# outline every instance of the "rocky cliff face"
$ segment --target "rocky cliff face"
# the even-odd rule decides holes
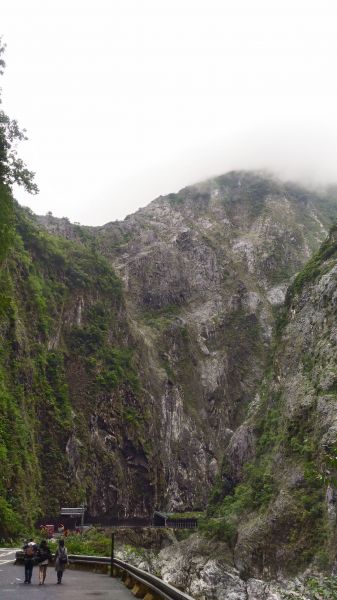
[[[258,390],[269,354],[276,310],[283,302],[290,279],[308,259],[327,233],[329,206],[328,200],[290,184],[286,185],[264,176],[252,173],[233,173],[156,200],[121,223],[109,224],[93,232],[100,250],[111,262],[122,280],[130,326],[143,351],[142,377],[159,417],[158,435],[164,484],[161,505],[172,510],[204,507],[230,438],[242,422]],[[252,444],[248,434],[235,451],[243,453],[243,444]]]
[[[249,410],[248,417],[233,435],[225,452],[225,458],[215,494],[208,509],[208,519],[205,530],[208,534],[226,540],[233,553],[233,563],[241,576],[281,579],[285,576],[294,575],[309,567],[311,572],[320,571],[330,572],[336,568],[337,462],[336,390],[337,372],[336,356],[337,244],[336,227],[333,227],[329,238],[294,280],[288,291],[285,306],[279,318],[272,358],[259,391]],[[228,481],[236,482],[228,492]]]
[[[108,262],[85,246],[51,236],[37,228],[31,215],[17,207],[17,229],[13,250],[1,272],[0,319],[1,350],[0,363],[0,454],[2,458],[0,516],[0,535],[15,533],[23,522],[27,527],[40,515],[58,515],[60,506],[77,504],[86,500],[90,513],[141,514],[149,512],[152,506],[156,479],[156,461],[152,434],[155,418],[149,418],[150,406],[139,393],[140,384],[137,372],[137,357],[133,349],[133,339],[128,326],[121,285]]]
[[[243,462],[256,454],[256,428],[246,417],[258,401],[258,393],[270,355],[275,313],[283,303],[288,283],[326,236],[335,200],[255,173],[232,173],[157,200],[120,223],[112,223],[100,228],[84,228],[50,216],[38,218],[18,212],[17,242],[8,269],[9,304],[1,319],[1,334],[7,348],[2,357],[4,386],[14,399],[10,411],[22,411],[24,428],[33,446],[30,472],[36,474],[37,503],[46,512],[48,503],[40,500],[51,487],[58,490],[49,509],[57,512],[59,504],[85,499],[92,513],[140,515],[157,509],[203,509],[219,473],[223,474],[222,485],[230,492],[243,476]],[[8,458],[8,472],[9,506],[15,506],[26,493],[25,484],[13,485]],[[4,446],[8,455],[10,440],[21,436],[8,429]],[[15,459],[21,474],[25,469],[25,451]],[[228,461],[221,468],[224,454]]]
[[[255,523],[239,532],[236,549],[241,567],[249,570],[258,568],[268,574],[276,569],[297,569],[300,564],[306,565],[314,556],[321,566],[332,566],[336,558],[336,484],[337,414],[336,410],[337,370],[336,356],[337,248],[336,228],[334,228],[316,256],[308,264],[294,282],[288,293],[285,312],[281,321],[277,349],[274,356],[271,379],[257,403],[251,418],[257,443],[256,461],[261,464],[262,459],[270,465],[270,498],[265,511]],[[247,550],[254,538],[255,556],[253,561]]]

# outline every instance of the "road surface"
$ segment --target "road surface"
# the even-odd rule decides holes
[[[60,599],[67,600],[93,600],[101,598],[103,600],[129,600],[134,597],[128,589],[117,579],[106,575],[80,571],[66,570],[61,585],[56,584],[56,573],[53,566],[48,567],[46,580],[43,586],[38,586],[38,568],[34,567],[31,585],[24,584],[24,565],[13,565],[16,549],[0,548],[0,600],[17,600],[21,599],[46,600]]]

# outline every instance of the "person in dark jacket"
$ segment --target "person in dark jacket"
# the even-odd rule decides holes
[[[39,561],[39,585],[43,585],[45,582],[48,563],[52,559],[52,555],[47,543],[44,538],[40,543],[37,549],[37,557]]]
[[[56,550],[55,557],[55,570],[57,574],[57,583],[60,584],[62,583],[62,579],[63,573],[68,562],[68,558],[67,549],[65,546],[64,541],[63,539],[60,539],[58,549]]]
[[[29,585],[31,582],[32,574],[33,570],[34,562],[37,550],[37,546],[32,537],[30,540],[25,543],[23,547],[24,555],[25,578],[24,583]]]

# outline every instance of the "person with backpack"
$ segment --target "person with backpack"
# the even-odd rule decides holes
[[[24,583],[30,585],[32,576],[33,569],[37,548],[37,546],[32,537],[30,540],[25,543],[23,547],[24,555],[25,578]]]
[[[52,555],[47,543],[44,538],[40,543],[37,549],[37,556],[39,563],[39,585],[43,585],[45,582],[48,563],[52,559]]]
[[[64,540],[60,538],[58,548],[55,554],[55,570],[57,574],[57,584],[61,584],[62,583],[62,579],[63,573],[68,562],[68,557],[67,548],[65,547]]]

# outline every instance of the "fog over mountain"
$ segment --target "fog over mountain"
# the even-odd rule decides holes
[[[3,102],[5,110],[27,128],[29,140],[22,148],[22,156],[36,173],[41,194],[33,198],[17,193],[19,201],[30,206],[36,214],[52,213],[88,225],[98,225],[130,214],[153,199],[204,179],[235,169],[270,169],[283,177],[311,182],[336,180],[337,132],[335,122],[337,84],[334,77],[337,49],[335,5],[327,0],[273,0],[160,0],[127,0],[120,2],[77,0],[45,3],[41,0],[5,0],[2,4],[2,35],[7,44]]]
[[[251,170],[266,171],[283,180],[294,181],[316,190],[337,183],[337,168],[336,164],[337,148],[337,137],[326,131],[302,130],[294,128],[292,133],[286,130],[272,133],[265,130],[261,124],[261,130],[235,136],[228,140],[218,140],[203,147],[187,149],[177,156],[135,172],[132,176],[117,177],[112,181],[101,182],[96,195],[86,199],[83,205],[79,206],[75,182],[73,192],[74,201],[66,206],[63,202],[57,202],[42,192],[38,197],[29,197],[21,190],[16,190],[16,195],[22,204],[28,205],[41,214],[51,211],[58,217],[66,216],[72,221],[79,221],[85,225],[99,225],[116,220],[121,220],[139,208],[145,206],[156,197],[167,194],[210,177],[233,170]],[[61,184],[56,183],[55,191]]]

